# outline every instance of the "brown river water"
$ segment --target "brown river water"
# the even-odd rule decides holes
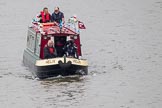
[[[0,108],[161,108],[162,106],[162,0],[89,0],[85,1],[81,0],[0,0],[0,59]],[[32,77],[32,75],[28,68],[23,66],[22,59],[23,51],[26,46],[26,42],[27,28],[30,23],[32,18],[42,10],[46,5],[52,13],[55,6],[59,6],[60,10],[64,12],[66,21],[72,14],[77,14],[78,19],[84,22],[87,28],[87,29],[81,31],[81,35],[82,49],[84,57],[88,59],[89,65],[89,75],[80,77],[76,76],[51,78],[41,81]]]

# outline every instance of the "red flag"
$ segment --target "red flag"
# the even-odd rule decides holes
[[[79,29],[86,29],[86,28],[83,22],[79,21],[78,20],[78,25]]]

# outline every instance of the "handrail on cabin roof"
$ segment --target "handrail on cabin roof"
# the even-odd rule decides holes
[[[60,27],[54,23],[50,22],[51,23],[33,23],[33,24],[32,28],[36,31],[39,32],[44,35],[49,35],[47,34],[52,35],[63,35],[65,36],[76,35],[74,36],[79,35],[78,33],[74,31],[67,27],[63,26],[61,30],[60,31]],[[59,32],[62,31],[64,32]],[[68,33],[69,31],[69,35]]]

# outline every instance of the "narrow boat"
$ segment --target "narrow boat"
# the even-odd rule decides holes
[[[29,67],[29,68],[32,72],[34,76],[39,78],[40,79],[41,79],[58,76],[59,75],[65,76],[70,75],[74,75],[78,74],[80,75],[84,75],[88,74],[88,64],[87,60],[82,58],[81,46],[80,41],[80,34],[78,26],[76,28],[76,24],[69,22],[70,23],[66,25],[68,26],[61,26],[54,23],[42,23],[34,22],[29,28],[28,26],[27,42],[27,46],[23,54],[23,62],[25,66]],[[65,42],[65,43],[72,39],[75,44],[77,48],[76,52],[77,56],[75,57],[70,57],[66,55],[62,56],[63,57],[58,57],[47,59],[44,58],[44,48],[49,40],[53,40],[55,45],[57,42],[58,38],[63,38]]]

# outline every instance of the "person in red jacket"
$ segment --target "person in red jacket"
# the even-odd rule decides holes
[[[44,49],[44,59],[55,58],[57,55],[54,45],[54,42],[51,40],[50,39]]]
[[[48,13],[48,8],[46,7],[42,10],[44,11],[41,11],[39,16],[38,16],[40,19],[40,21],[38,22],[43,23],[51,22],[51,16],[49,12]]]

